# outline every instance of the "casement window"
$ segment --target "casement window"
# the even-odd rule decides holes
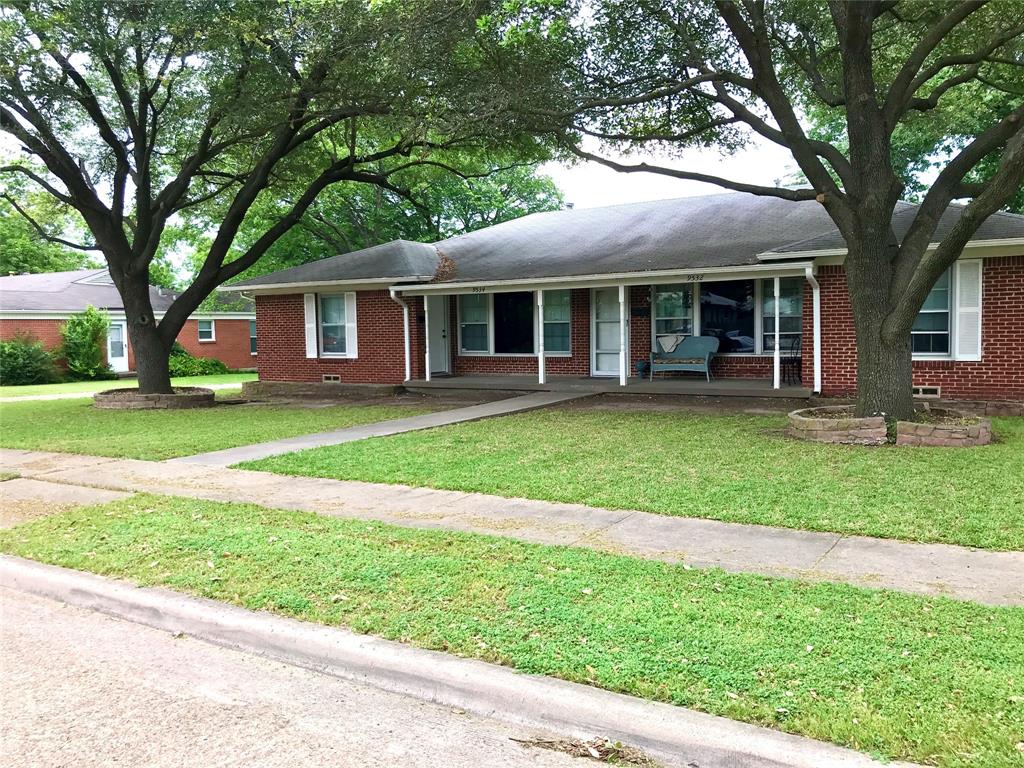
[[[249,343],[251,356],[257,354],[256,320],[249,320]]]
[[[356,295],[353,291],[341,294],[304,294],[306,358],[327,357],[357,358],[358,354],[357,344]]]
[[[913,354],[927,355],[948,356],[951,350],[952,283],[951,270],[947,270],[939,278],[926,298],[922,307],[914,322],[911,333],[912,349]]]
[[[211,319],[197,321],[198,333],[198,341],[203,342],[215,342],[215,322]]]
[[[460,339],[460,352],[485,353],[490,351],[489,317],[490,313],[490,297],[486,294],[461,294],[458,298],[459,329]]]
[[[543,298],[544,305],[543,318],[544,349],[546,354],[551,353],[571,353],[571,313],[570,290],[561,290],[543,291]]]
[[[911,334],[913,355],[922,358],[949,358],[957,360],[974,361],[981,359],[982,271],[982,260],[961,260],[948,269],[936,282],[926,298],[912,328]]]
[[[792,351],[799,353],[801,347],[803,295],[804,279],[796,277],[780,279],[779,321],[779,335],[780,349],[785,352]],[[762,297],[762,350],[766,353],[774,352],[775,334],[775,312],[774,279],[767,279],[762,281],[761,293]]]
[[[693,313],[693,286],[685,284],[668,284],[654,287],[653,305],[654,309],[654,332],[656,349],[663,348],[658,346],[658,339],[671,339],[669,346],[673,346],[675,337],[693,335],[694,330]]]
[[[505,292],[490,294],[459,294],[458,302],[459,350],[461,354],[476,355],[536,355],[538,324],[542,326],[544,337],[545,355],[569,354],[571,350],[571,314],[569,290],[544,291],[544,312],[539,324],[536,309],[536,297],[533,291]]]

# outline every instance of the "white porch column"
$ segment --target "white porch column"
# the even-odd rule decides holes
[[[625,387],[627,384],[628,373],[627,368],[627,356],[626,343],[628,315],[626,308],[626,286],[621,283],[618,287],[620,331],[619,336],[619,380],[620,386]]]
[[[812,287],[813,331],[813,361],[814,383],[813,392],[821,393],[822,387],[821,344],[821,309],[820,286],[813,272],[813,267],[805,267],[805,274]]]
[[[537,313],[537,342],[538,368],[538,383],[542,385],[546,383],[546,368],[544,338],[544,303],[543,290],[535,290]]]
[[[430,345],[430,330],[429,307],[429,296],[423,296],[425,338],[424,336],[425,358],[425,381],[429,382],[431,378]]]
[[[773,389],[780,389],[781,385],[781,366],[780,343],[780,279],[777,275],[773,280],[774,310],[774,329],[773,372]]]

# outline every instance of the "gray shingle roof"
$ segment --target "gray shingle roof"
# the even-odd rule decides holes
[[[762,253],[795,253],[846,246],[825,210],[817,202],[795,202],[741,193],[722,194],[655,201],[607,207],[537,213],[428,245],[401,240],[283,270],[228,286],[238,288],[391,278],[395,283],[434,280],[445,282],[495,281],[753,265]],[[1024,216],[1000,213],[989,218],[978,231],[975,240],[1024,237]],[[899,236],[906,232],[917,206],[901,202],[893,218]],[[941,219],[938,236],[945,234],[956,220],[960,206],[952,206]],[[452,260],[435,279],[440,255]]]
[[[1024,238],[1024,216],[1005,212],[997,212],[984,221],[973,236],[972,241],[994,240]],[[772,249],[772,252],[797,253],[820,250],[845,249],[846,245],[845,240],[836,228],[828,232]],[[897,205],[892,221],[894,230],[898,238],[902,239],[907,233],[916,213],[918,206],[900,201]],[[964,206],[957,204],[951,204],[940,218],[931,241],[938,241],[947,235],[955,224],[963,210]]]
[[[438,265],[438,256],[435,248],[427,244],[404,240],[396,240],[390,242],[353,252],[331,257],[261,276],[242,280],[224,287],[242,290],[277,284],[326,282],[340,280],[370,280],[391,278],[398,282],[405,280],[429,280],[434,276]]]
[[[123,311],[123,302],[106,269],[85,269],[72,271],[4,276],[0,278],[0,311],[71,312],[83,311],[88,306],[113,311]],[[150,285],[150,299],[155,312],[162,313],[168,309],[174,300],[174,293]],[[252,303],[246,299],[244,308],[230,310],[236,312],[253,312]],[[237,308],[237,295],[230,297]]]

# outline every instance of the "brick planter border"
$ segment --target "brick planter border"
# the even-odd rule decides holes
[[[985,418],[968,416],[960,412],[946,409],[931,408],[929,412],[942,416],[959,417],[972,422],[967,424],[951,424],[898,421],[896,445],[901,446],[968,447],[986,445],[992,442],[993,437],[991,425],[991,421]]]
[[[214,390],[198,387],[176,387],[173,394],[161,393],[141,394],[135,389],[128,388],[107,390],[94,395],[93,407],[101,409],[122,410],[161,409],[187,409],[213,407],[216,403]]]
[[[793,411],[788,414],[789,424],[788,434],[793,437],[804,440],[837,444],[872,445],[883,445],[887,439],[887,428],[884,418],[880,417],[857,418],[850,415],[850,406],[843,405],[807,408]]]

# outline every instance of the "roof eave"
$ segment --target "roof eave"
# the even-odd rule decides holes
[[[397,285],[423,283],[434,279],[434,275],[413,275],[408,276],[335,280],[287,282],[267,284],[237,284],[218,286],[215,291],[222,292],[243,292],[254,295],[304,292],[308,289],[316,289],[328,287],[335,288],[346,288],[350,290],[367,289],[376,289]]]
[[[1004,238],[1000,239],[976,240],[969,241],[962,250],[974,257],[994,257],[1018,255],[1024,252],[1024,238]],[[757,254],[757,258],[761,261],[776,261],[792,259],[807,259],[844,258],[848,252],[846,248],[831,248],[800,251],[768,251]],[[932,241],[927,247],[926,252],[934,251],[940,244]]]

